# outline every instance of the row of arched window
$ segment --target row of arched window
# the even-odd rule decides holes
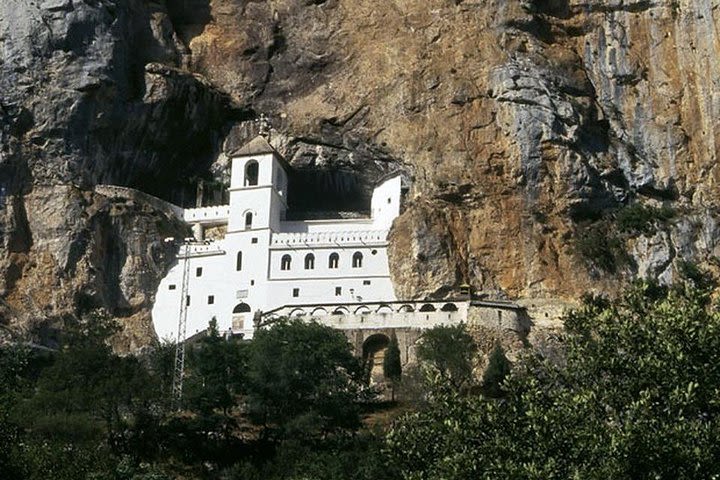
[[[340,261],[340,257],[338,253],[333,252],[328,257],[328,269],[335,269],[339,268]],[[315,255],[309,252],[304,259],[304,270],[313,270],[315,267]],[[290,270],[292,266],[292,258],[290,254],[286,254],[281,257],[280,268],[282,270]],[[352,257],[352,268],[362,268],[363,262],[363,254],[357,250]]]
[[[291,311],[288,316],[292,317],[297,316],[303,316],[309,314],[312,316],[322,316],[330,314],[335,315],[344,315],[353,314],[358,315],[375,313],[382,314],[391,314],[397,311],[399,313],[411,313],[416,312],[415,307],[408,304],[402,305],[396,310],[389,304],[383,304],[375,309],[366,305],[362,305],[350,310],[347,306],[339,306],[333,309],[327,309],[324,307],[317,307],[312,310],[301,308],[296,308]],[[450,313],[459,311],[457,305],[453,303],[445,303],[438,311]],[[432,304],[423,304],[416,311],[426,313],[433,312],[437,312],[438,308]]]
[[[328,269],[335,269],[339,268],[340,260],[340,255],[334,252],[328,256]],[[304,259],[304,270],[313,270],[315,267],[315,255],[309,252]],[[353,254],[352,261],[352,268],[362,268],[363,262],[363,254],[358,251]],[[290,270],[292,265],[292,257],[288,254],[284,254],[281,259],[281,270]],[[236,258],[236,270],[241,272],[243,263],[243,256],[242,251],[238,251]]]

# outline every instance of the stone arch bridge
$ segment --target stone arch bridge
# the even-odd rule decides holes
[[[461,299],[434,301],[407,301],[363,303],[311,304],[282,307],[262,314],[259,320],[259,326],[268,326],[281,318],[298,318],[312,320],[342,331],[352,346],[356,355],[363,358],[372,378],[379,380],[382,370],[382,359],[390,339],[394,334],[397,338],[403,366],[416,361],[416,345],[424,330],[441,325],[457,325],[463,323],[473,326],[480,326],[513,330],[521,333],[529,331],[530,324],[524,308],[514,303],[502,301],[475,301]]]

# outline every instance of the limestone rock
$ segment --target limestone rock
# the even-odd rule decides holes
[[[177,202],[185,180],[195,175],[222,175],[229,149],[253,135],[252,119],[265,112],[273,123],[273,144],[301,171],[321,168],[323,180],[312,191],[328,186],[361,199],[371,183],[389,170],[403,169],[411,185],[405,210],[392,231],[391,271],[401,297],[451,296],[460,283],[469,282],[478,292],[493,296],[572,299],[589,290],[612,293],[637,274],[669,279],[681,259],[711,265],[720,252],[718,220],[720,77],[717,1],[537,0],[410,0],[399,2],[205,0],[196,2],[48,0],[34,4],[13,0],[0,3],[0,187],[3,278],[6,302],[31,273],[48,284],[79,278],[80,273],[57,273],[78,264],[83,245],[78,236],[89,205],[64,194],[37,207],[46,221],[35,221],[25,207],[48,185],[111,183],[138,187]],[[573,248],[580,223],[601,217],[628,201],[665,202],[682,214],[658,235],[626,241],[632,262],[615,276],[590,270]],[[134,294],[113,296],[103,293],[112,309],[145,302]],[[142,263],[129,263],[122,283],[127,293],[144,283],[131,279]],[[69,287],[64,303],[78,307],[78,301]],[[22,312],[41,311],[40,307],[15,304]]]
[[[98,183],[129,185],[168,197],[178,192],[179,181],[204,169],[210,162],[219,134],[231,108],[227,97],[202,78],[180,69],[186,50],[178,38],[163,2],[123,1],[82,2],[77,0],[32,2],[9,0],[0,4],[0,323],[37,333],[43,325],[55,325],[63,316],[80,314],[90,308],[101,307],[134,326],[127,331],[125,348],[142,346],[154,341],[149,314],[154,288],[172,256],[148,250],[168,228],[163,214],[137,203],[121,215],[116,207],[90,194],[88,189]],[[179,232],[177,224],[169,230]]]
[[[121,321],[125,331],[116,341],[118,349],[126,351],[139,348],[152,342],[154,336],[150,315],[155,290],[174,259],[173,246],[162,241],[167,237],[182,237],[189,234],[182,222],[134,199],[114,199],[68,186],[35,187],[32,193],[11,199],[11,207],[4,210],[6,222],[15,226],[7,237],[13,241],[4,245],[9,254],[0,263],[4,275],[0,279],[0,291],[4,323],[10,320],[14,327],[42,340],[43,335],[59,326],[63,317],[81,315],[95,309],[104,309]]]

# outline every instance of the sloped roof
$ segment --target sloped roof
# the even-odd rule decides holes
[[[397,176],[402,176],[403,172],[400,170],[397,170],[390,172],[382,176],[373,183],[374,187],[378,187],[379,186],[383,183]]]
[[[233,156],[241,156],[260,155],[270,153],[277,153],[275,149],[271,146],[263,136],[259,135],[235,151],[231,152]]]

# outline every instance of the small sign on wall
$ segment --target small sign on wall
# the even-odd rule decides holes
[[[248,290],[246,289],[242,289],[244,290],[238,290],[236,293],[236,298],[239,299],[243,299],[248,297]]]

